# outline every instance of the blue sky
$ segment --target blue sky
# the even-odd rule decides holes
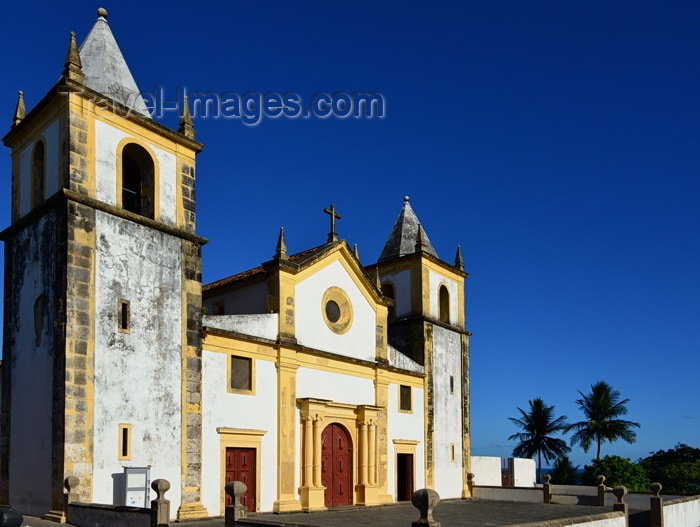
[[[271,2],[122,2],[104,5],[113,32],[142,92],[160,86],[173,97],[178,86],[201,92],[296,92],[306,103],[317,93],[379,92],[386,98],[385,119],[265,119],[254,128],[234,119],[195,118],[196,138],[206,145],[198,160],[198,233],[212,241],[204,248],[204,282],[209,282],[257,265],[273,256],[279,226],[284,226],[290,253],[325,243],[329,225],[322,208],[337,205],[339,235],[358,247],[364,264],[376,261],[407,194],[441,258],[452,263],[457,245],[461,245],[467,272],[467,327],[471,332],[472,454],[508,456],[514,447],[506,438],[518,430],[507,420],[537,396],[573,421],[582,419],[573,401],[598,380],[605,380],[630,399],[628,419],[641,423],[637,443],[605,445],[602,453],[637,458],[681,442],[700,447],[698,368],[700,333],[700,182],[700,96],[700,2],[661,3],[637,0],[614,2]],[[9,130],[18,90],[24,90],[28,109],[34,106],[61,75],[70,30],[76,31],[79,44],[95,22],[98,2],[47,3],[3,3],[0,14],[6,22],[0,41],[4,54],[0,112]],[[9,225],[10,161],[8,148],[0,159],[4,193],[0,194],[0,218]],[[575,447],[570,457],[581,466],[594,456]],[[177,127],[174,113],[161,122]]]

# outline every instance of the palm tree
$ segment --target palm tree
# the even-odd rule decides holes
[[[579,479],[578,472],[579,466],[573,466],[567,455],[560,456],[555,462],[553,469],[550,474],[551,474],[553,483],[563,485],[577,485]]]
[[[520,457],[534,457],[537,453],[537,463],[538,481],[541,481],[541,460],[543,456],[546,462],[556,458],[570,451],[570,449],[562,439],[551,437],[555,433],[567,427],[566,416],[554,417],[554,406],[547,406],[541,398],[529,401],[530,409],[529,413],[517,407],[521,414],[521,418],[508,418],[524,431],[510,436],[507,440],[516,440],[520,442],[513,450],[513,456]]]
[[[620,400],[620,392],[614,389],[604,381],[600,381],[591,386],[591,394],[584,394],[578,391],[582,398],[575,401],[584,415],[586,420],[566,426],[565,432],[575,431],[570,441],[570,445],[580,444],[586,453],[595,440],[597,448],[596,459],[600,459],[601,442],[606,441],[611,443],[619,439],[633,444],[636,440],[636,434],[631,427],[640,427],[639,423],[618,419],[619,417],[627,414],[626,405],[630,399]]]

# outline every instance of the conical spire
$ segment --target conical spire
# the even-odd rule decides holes
[[[182,115],[180,116],[178,132],[182,134],[186,137],[190,139],[195,139],[195,131],[193,127],[193,121],[191,116],[189,104],[188,100],[188,96],[184,96],[183,107]]]
[[[284,234],[284,229],[285,228],[281,227],[279,236],[276,248],[276,252],[274,258],[281,260],[288,260],[287,253],[287,249],[286,242]]]
[[[106,97],[124,105],[145,117],[151,117],[138,88],[107,22],[107,11],[101,7],[98,11],[98,18],[79,50],[79,57],[82,62],[82,70],[84,74],[84,85]]]
[[[16,107],[13,118],[13,126],[18,125],[26,116],[26,109],[24,100],[23,91],[18,91],[18,98]]]
[[[409,202],[409,196],[404,197],[404,205],[392,229],[391,233],[379,258],[380,262],[414,253],[416,250],[416,244],[420,223]],[[438,256],[427,235],[423,230],[421,235],[423,242],[422,251],[423,251],[437,258]]]
[[[76,41],[76,36],[75,32],[70,32],[70,41],[64,64],[63,78],[69,80],[80,83],[83,83],[84,79],[84,73],[82,70],[82,62],[79,53]]]
[[[460,271],[464,271],[464,267],[462,255],[461,250],[461,248],[458,244],[455,260],[455,267],[457,267]]]

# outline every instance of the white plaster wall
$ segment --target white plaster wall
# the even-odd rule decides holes
[[[381,278],[381,282],[383,283],[387,281],[391,282],[394,286],[396,297],[395,316],[398,318],[410,314],[411,310],[411,272],[407,270],[394,274],[387,275]]]
[[[424,430],[424,389],[412,387],[413,407],[413,413],[407,413],[399,412],[399,384],[389,384],[387,416],[388,420],[387,434],[388,438],[388,450],[387,471],[388,491],[396,501],[397,491],[396,452],[393,440],[399,440],[420,441],[416,446],[416,454],[414,459],[415,473],[414,490],[425,488],[425,453]]]
[[[20,158],[20,174],[19,197],[19,211],[20,217],[24,215],[30,211],[31,193],[31,160],[33,148],[35,143],[33,142],[27,145],[23,151],[19,154]]]
[[[442,283],[446,286],[449,293],[449,313],[450,317],[449,322],[453,325],[457,325],[459,312],[458,299],[459,285],[455,282],[447,279],[443,276],[433,271],[429,271],[429,280],[430,308],[429,316],[439,321],[439,287]]]
[[[10,486],[10,502],[15,509],[24,514],[41,516],[50,510],[51,482],[52,339],[53,323],[53,260],[45,256],[53,253],[53,213],[40,219],[36,225],[29,226],[15,239],[13,256],[17,262],[26,261],[25,265],[16,266],[13,276],[13,283],[16,293],[12,300],[15,304],[16,310],[10,324],[10,335],[14,361],[5,360],[2,368],[12,368],[10,441],[11,455],[9,466]],[[42,294],[46,294],[46,307],[44,312],[40,342],[37,346],[34,319],[34,302]]]
[[[358,405],[375,405],[375,392],[373,380],[303,367],[297,369],[297,398],[312,398],[327,399],[339,403]]]
[[[259,337],[271,340],[276,340],[278,333],[278,313],[273,314],[251,315],[219,315],[203,316],[202,322],[203,326],[231,331],[251,336]]]
[[[664,525],[671,527],[698,527],[700,524],[700,498],[694,499],[682,499],[675,503],[665,503],[663,509]]]
[[[462,434],[462,392],[461,379],[462,375],[461,352],[461,338],[460,334],[438,326],[433,326],[433,350],[434,394],[433,398],[434,414],[435,490],[444,498],[460,498],[463,486]],[[455,462],[451,456],[451,444],[455,444]],[[453,377],[454,391],[450,393],[450,376]]]
[[[116,159],[118,142],[132,136],[99,120],[95,120],[95,146],[96,196],[98,200],[116,206],[117,202],[117,170]],[[159,201],[160,213],[159,220],[169,225],[176,225],[177,177],[178,173],[175,156],[148,143],[148,146],[155,156],[157,161],[159,180]]]
[[[46,143],[46,172],[45,195],[47,198],[57,192],[60,186],[58,165],[59,161],[59,131],[58,122],[54,121],[48,126],[44,132]]]
[[[98,503],[112,503],[121,499],[120,484],[124,466],[151,466],[151,479],[166,478],[178,490],[181,476],[181,411],[182,295],[181,243],[179,239],[96,210],[95,333],[94,489],[93,500]],[[118,460],[118,424],[130,424],[132,428],[131,460],[123,461]],[[118,299],[130,301],[131,323],[130,333],[119,332],[117,327]],[[180,503],[180,493],[176,491],[167,495],[171,502],[171,514],[175,515]]]
[[[535,474],[536,470],[536,464],[533,458],[514,458],[514,487],[534,487],[536,482],[536,478]]]
[[[296,338],[301,345],[367,361],[374,361],[376,357],[376,313],[340,262],[335,261],[298,284],[295,289],[296,317]],[[336,334],[326,325],[322,313],[325,308],[322,302],[323,293],[331,286],[339,287],[347,294],[352,304],[354,317],[350,329],[343,335]]]
[[[267,282],[260,282],[233,291],[222,294],[209,297],[203,303],[209,314],[213,314],[213,303],[220,300],[224,300],[224,315],[247,314],[261,314],[266,313],[267,289]]]
[[[58,130],[58,121],[53,121],[43,130],[37,136],[37,140],[33,141],[26,146],[20,154],[20,183],[19,187],[20,199],[20,217],[30,211],[31,205],[31,165],[32,153],[39,137],[43,136],[45,140],[45,199],[54,194],[59,189],[59,178],[58,163],[59,159]]]
[[[202,500],[210,515],[224,514],[220,509],[220,502],[223,482],[221,462],[221,438],[215,428],[220,427],[259,430],[266,430],[266,434],[262,436],[260,478],[257,483],[260,489],[260,500],[259,507],[261,511],[271,511],[276,498],[277,480],[277,374],[274,362],[262,360],[255,360],[255,395],[232,394],[227,392],[227,354],[214,352],[204,349],[202,355],[202,443],[203,447],[202,458]]]
[[[501,457],[471,456],[471,471],[474,475],[474,484],[480,486],[502,486],[501,463]]]
[[[419,373],[423,373],[425,368],[389,344],[387,347],[389,364],[395,367]]]

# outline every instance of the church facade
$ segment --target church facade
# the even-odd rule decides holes
[[[72,34],[61,79],[29,113],[20,94],[11,129],[2,141],[12,150],[12,224],[0,234],[5,244],[5,279],[0,456],[0,500],[27,514],[64,519],[63,480],[77,475],[81,502],[124,504],[124,467],[149,467],[151,477],[168,479],[172,514],[182,519],[222,515],[227,502],[224,486],[230,480],[244,481],[249,488],[243,500],[250,511],[312,510],[345,505],[374,505],[409,499],[413,489],[434,487],[443,498],[469,497],[469,353],[464,308],[464,273],[460,251],[453,265],[440,259],[406,198],[378,263],[365,267],[344,240],[339,240],[332,222],[326,244],[289,256],[281,231],[274,258],[255,268],[201,287],[201,246],[208,241],[196,234],[195,194],[197,142],[186,106],[177,131],[152,121],[110,29],[103,9],[80,49]]]

